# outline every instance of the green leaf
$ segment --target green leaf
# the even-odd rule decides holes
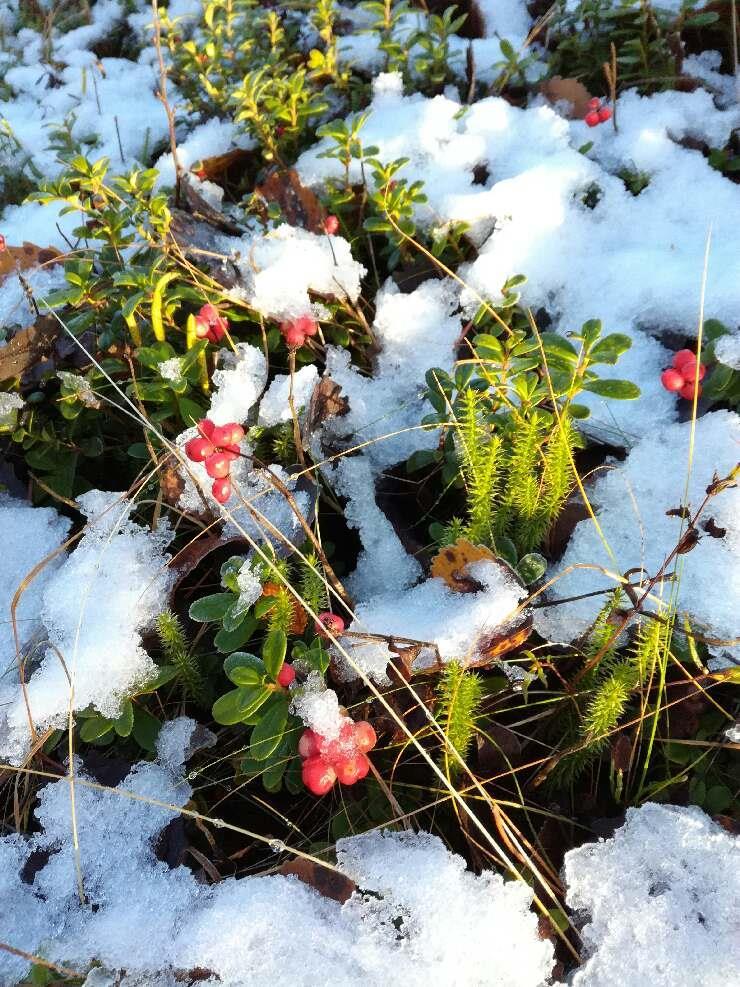
[[[619,400],[633,400],[639,397],[641,392],[638,386],[629,381],[616,379],[599,379],[585,382],[584,382],[583,389],[604,397]]]
[[[268,674],[274,679],[278,674],[285,660],[287,645],[287,638],[285,633],[282,629],[274,628],[268,632],[263,646],[262,655]]]
[[[128,699],[125,699],[121,714],[113,722],[114,727],[117,734],[122,737],[128,737],[132,732],[134,720],[134,710],[132,702]]]
[[[134,739],[143,750],[153,753],[156,749],[156,742],[162,725],[161,721],[141,706],[137,705],[134,708],[134,719],[132,733]]]
[[[687,27],[702,27],[710,25],[716,22],[719,18],[719,14],[716,12],[700,12],[693,15],[685,21],[684,26]]]
[[[282,780],[288,766],[289,760],[286,756],[281,756],[266,767],[262,775],[262,782],[265,789],[269,792],[274,792],[279,791],[282,786]]]
[[[189,609],[189,615],[192,620],[199,622],[205,622],[220,621],[223,617],[234,601],[234,596],[230,593],[220,593],[207,596],[193,602]]]
[[[729,390],[732,385],[735,373],[731,367],[718,363],[712,372],[705,384],[703,390],[704,396],[712,400],[716,400],[720,398]]]
[[[555,332],[543,332],[540,334],[545,354],[548,359],[553,358],[558,358],[573,366],[578,365],[579,354],[577,349],[563,336]]]
[[[594,344],[601,334],[602,326],[601,320],[593,319],[583,323],[580,334],[587,346],[590,346]]]
[[[137,695],[142,695],[151,693],[176,678],[178,674],[179,670],[177,666],[168,664],[159,667],[157,674],[137,691]]]
[[[227,657],[223,664],[225,674],[235,685],[251,687],[259,685],[266,673],[265,663],[258,657],[249,653],[237,651]]]
[[[267,701],[273,693],[269,688],[253,688],[241,687],[230,691],[219,698],[213,705],[212,714],[215,721],[223,725],[233,725],[242,721]]]
[[[290,760],[284,776],[285,786],[289,793],[293,795],[299,795],[305,790],[302,781],[302,763],[300,757],[296,756]]]
[[[523,583],[528,586],[535,582],[542,577],[547,568],[547,561],[541,554],[533,552],[527,554],[520,559],[516,569]]]
[[[113,730],[115,724],[111,720],[98,714],[92,717],[87,718],[80,728],[80,738],[84,741],[89,743],[98,740]]]
[[[214,643],[218,651],[224,654],[229,654],[241,648],[251,637],[259,623],[252,616],[248,614],[234,630],[228,631],[223,628],[217,632],[214,639]]]
[[[720,813],[727,809],[733,802],[733,795],[729,788],[721,784],[712,786],[706,791],[706,795],[703,801],[703,806],[707,813],[712,814]]]
[[[439,453],[435,450],[417,450],[408,459],[406,465],[406,469],[408,473],[416,472],[425,468],[437,462],[439,458]]]
[[[499,363],[503,361],[504,354],[502,345],[498,338],[489,333],[481,333],[476,336],[473,341],[474,347],[479,357],[484,360],[488,360]]]
[[[278,697],[269,707],[252,731],[249,750],[250,757],[259,761],[265,761],[279,746],[283,737],[287,720],[289,701]]]
[[[622,354],[631,348],[632,342],[631,338],[626,335],[618,333],[611,333],[594,345],[589,354],[589,359],[591,363],[602,363],[614,365]]]
[[[495,549],[498,556],[508,563],[513,567],[517,566],[518,555],[516,547],[513,541],[509,538],[505,536],[501,536],[496,539]]]

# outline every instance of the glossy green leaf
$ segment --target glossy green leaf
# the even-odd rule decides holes
[[[591,392],[606,398],[621,400],[633,400],[639,397],[641,392],[638,386],[631,381],[615,379],[595,379],[597,380],[588,381],[583,384],[583,389]]]
[[[250,757],[259,761],[264,761],[277,749],[282,740],[288,716],[289,700],[278,697],[268,708],[252,732],[249,750]]]
[[[234,601],[234,595],[230,593],[219,593],[207,596],[193,602],[189,609],[189,615],[192,620],[199,622],[205,622],[220,621]]]
[[[287,638],[285,632],[277,627],[268,632],[263,648],[262,655],[268,673],[272,678],[276,678],[285,660],[287,645]]]

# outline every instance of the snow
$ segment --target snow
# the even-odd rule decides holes
[[[213,118],[194,127],[183,141],[177,143],[177,156],[180,167],[187,171],[197,163],[208,158],[219,156],[237,148],[248,150],[256,146],[255,141],[233,122],[217,118]],[[175,170],[171,152],[166,152],[159,157],[155,165],[159,173],[156,187],[175,186]],[[202,194],[202,184],[199,188]]]
[[[268,427],[291,420],[292,416],[289,399],[291,392],[291,375],[276,375],[260,401],[258,424]],[[306,408],[319,378],[315,365],[309,364],[300,369],[293,375],[292,386],[292,398],[294,407],[297,413]]]
[[[162,830],[192,793],[183,776],[183,758],[194,737],[194,722],[181,719],[163,725],[157,761],[137,763],[116,789],[89,788],[83,764],[76,766],[75,808],[85,906],[80,907],[75,874],[69,782],[64,778],[41,789],[36,815],[39,831],[27,838],[14,834],[0,838],[0,892],[13,907],[0,910],[0,941],[83,971],[94,961],[103,969],[90,983],[106,983],[105,972],[126,971],[128,985],[174,982],[175,971],[206,969],[225,987],[254,982],[290,983],[302,987],[322,983],[362,983],[378,987],[398,978],[415,987],[435,982],[471,987],[484,982],[492,987],[540,987],[553,967],[552,943],[538,938],[531,889],[491,873],[476,876],[432,834],[375,832],[337,842],[337,866],[361,888],[343,905],[323,897],[293,876],[275,875],[223,880],[214,885],[201,884],[185,866],[170,868],[154,854]],[[20,980],[28,968],[26,961],[1,951],[0,978],[9,987]],[[288,928],[298,948],[285,948],[277,928]],[[38,862],[26,884],[20,873],[30,858]]]
[[[20,280],[13,275],[4,279],[0,285],[0,338],[4,329],[11,327],[22,329],[28,328],[36,320],[36,314],[29,302],[28,297]],[[23,273],[23,277],[42,310],[43,308],[42,300],[52,291],[67,286],[62,264],[55,264],[50,266],[30,268]],[[5,233],[7,241],[11,242],[10,234]],[[3,232],[7,228],[3,225]]]
[[[153,532],[128,519],[133,506],[122,494],[91,491],[77,499],[89,521],[84,535],[63,564],[46,572],[37,588],[32,583],[31,596],[20,613],[26,618],[36,612],[41,620],[32,626],[44,634],[49,646],[38,644],[32,666],[27,668],[25,698],[19,682],[5,678],[0,689],[0,757],[16,762],[22,758],[29,745],[29,714],[37,730],[64,726],[70,705],[74,711],[92,706],[108,718],[119,714],[122,700],[155,674],[156,666],[141,645],[141,634],[167,605],[167,596],[174,577],[166,568],[164,549],[172,536],[166,523]],[[47,509],[9,508],[18,512],[19,559],[9,570],[9,582],[2,590],[11,595],[29,562],[37,562],[60,542],[69,526]],[[8,654],[8,640],[5,636],[6,657],[13,659],[15,647]]]
[[[715,411],[698,419],[688,495],[684,502],[691,424],[687,422],[665,426],[643,437],[632,449],[624,463],[612,463],[589,488],[589,497],[617,562],[609,556],[591,519],[577,524],[563,559],[548,572],[548,579],[564,573],[549,592],[549,598],[555,600],[616,585],[608,577],[587,568],[566,572],[569,566],[580,563],[597,564],[620,574],[641,565],[646,575],[654,576],[678,541],[682,518],[666,513],[686,503],[692,513],[698,509],[715,474],[723,478],[735,467],[740,439],[740,419],[730,411]],[[733,486],[711,498],[699,522],[700,539],[692,551],[679,556],[680,581],[675,604],[700,625],[711,628],[711,637],[731,639],[737,636],[737,615],[740,610],[740,491]],[[556,642],[570,641],[584,633],[603,604],[604,598],[597,596],[535,611],[535,626],[542,635]],[[711,517],[718,529],[726,529],[723,537],[713,537],[701,527]],[[653,592],[668,601],[672,584],[658,584]],[[722,592],[717,591],[718,573],[722,580]]]
[[[455,220],[472,223],[471,236],[480,246],[480,257],[458,271],[470,288],[461,295],[470,315],[477,309],[480,296],[496,301],[507,278],[523,272],[529,280],[520,288],[524,305],[547,308],[560,332],[576,330],[588,319],[601,318],[606,332],[620,331],[631,336],[634,345],[615,367],[600,368],[601,376],[633,379],[642,389],[642,399],[619,403],[588,395],[582,401],[592,409],[595,427],[608,442],[628,446],[654,425],[676,420],[676,400],[660,387],[659,374],[671,359],[660,339],[670,333],[696,335],[705,249],[710,226],[712,235],[704,313],[734,328],[740,303],[740,257],[735,247],[736,216],[740,214],[740,188],[710,167],[700,152],[678,144],[685,136],[721,148],[740,122],[740,108],[716,110],[707,91],[660,93],[648,98],[628,90],[618,101],[619,134],[608,125],[591,130],[581,121],[566,121],[545,104],[521,110],[494,96],[466,107],[447,96],[403,95],[399,76],[387,73],[376,78],[368,120],[360,134],[364,144],[378,146],[381,161],[407,156],[404,178],[424,181],[429,203],[417,206],[417,220],[423,228]],[[296,165],[303,182],[313,187],[342,174],[338,161],[319,157],[330,145],[326,138],[301,155]],[[616,173],[624,169],[648,172],[650,183],[638,196],[632,196]],[[490,175],[485,185],[473,184],[473,168],[485,164]],[[600,191],[595,208],[588,208],[581,200],[593,186]],[[360,181],[360,161],[350,165],[351,180]],[[578,151],[589,140],[595,146],[585,155]]]
[[[52,508],[34,508],[25,502],[0,494],[0,527],[3,532],[3,564],[0,568],[0,653],[3,671],[15,664],[16,647],[12,623],[11,607],[14,595],[22,587],[34,568],[55,552],[66,539],[70,526],[68,519],[62,517]],[[20,597],[16,613],[17,626],[20,643],[29,642],[40,628],[39,612],[45,591],[64,559],[63,553],[47,562],[35,577],[26,584]],[[0,685],[0,695],[5,686]]]
[[[318,672],[312,671],[300,688],[296,690],[292,698],[291,711],[303,721],[305,726],[313,730],[328,741],[339,739],[341,728],[346,719],[340,711],[338,698],[335,691],[326,687],[322,676]]]
[[[657,987],[674,987],[678,984],[700,984],[704,987],[723,987],[736,982],[740,961],[740,938],[737,934],[737,919],[740,908],[740,844],[698,808],[647,804],[638,809],[627,808],[625,824],[609,839],[567,852],[564,867],[568,905],[588,918],[582,932],[586,961],[573,978],[573,987],[643,987],[648,983]]]
[[[360,290],[360,282],[365,273],[364,267],[352,258],[350,244],[341,236],[318,235],[306,230],[283,223],[272,231],[242,239],[222,238],[224,252],[231,252],[246,285],[244,289],[234,289],[258,312],[275,319],[289,319],[313,313],[309,292],[334,298],[356,301]]]
[[[740,333],[733,335],[727,334],[720,337],[714,344],[714,355],[718,361],[736,370],[740,370]]]
[[[471,593],[454,592],[441,578],[431,578],[403,592],[393,591],[361,601],[355,607],[356,619],[346,628],[354,634],[381,635],[392,639],[395,635],[425,643],[414,662],[416,668],[429,667],[436,659],[434,648],[427,645],[435,645],[443,662],[455,659],[463,662],[475,656],[477,649],[487,637],[513,630],[522,621],[518,606],[527,593],[500,564],[483,560],[468,566],[467,573],[482,585],[482,590]],[[375,682],[387,684],[386,667],[393,654],[385,640],[364,640],[360,637],[342,637],[341,644],[357,667]],[[358,674],[345,658],[338,653],[337,660],[346,678],[354,678]]]
[[[335,347],[327,348],[327,373],[349,400],[349,414],[327,420],[320,438],[328,448],[337,441],[352,449],[359,447],[359,455],[344,456],[325,472],[339,494],[348,499],[344,514],[349,525],[358,530],[363,546],[355,571],[347,582],[352,594],[364,598],[411,585],[421,574],[420,564],[405,551],[392,526],[375,501],[375,481],[382,470],[408,458],[416,450],[436,447],[439,433],[420,429],[421,419],[433,410],[424,397],[425,373],[433,365],[449,371],[454,364],[454,345],[462,330],[459,315],[455,314],[459,292],[451,280],[426,282],[409,294],[402,294],[391,280],[380,290],[376,298],[376,314],[372,329],[379,348],[372,377],[364,377],[350,365],[348,352]]]

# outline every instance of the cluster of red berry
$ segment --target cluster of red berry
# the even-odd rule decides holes
[[[368,721],[353,722],[348,716],[341,727],[338,739],[329,741],[323,736],[310,729],[306,729],[301,736],[297,750],[303,759],[302,778],[305,787],[315,795],[325,795],[337,781],[344,785],[352,785],[364,778],[369,772],[370,764],[367,754],[377,744],[376,732]]]
[[[695,353],[687,348],[677,352],[672,361],[672,366],[661,373],[661,383],[666,390],[677,393],[684,399],[691,400],[701,395],[702,389],[701,384],[697,382],[702,380],[707,372],[704,364],[699,364],[697,373],[697,358]]]
[[[230,473],[231,463],[240,455],[239,442],[244,438],[245,432],[241,425],[232,422],[219,427],[209,419],[202,419],[197,425],[199,435],[189,440],[185,445],[185,454],[191,461],[204,463],[208,475],[213,478],[212,495],[220,504],[225,504],[231,496],[231,486]]]
[[[295,319],[283,321],[280,325],[280,331],[284,338],[287,346],[291,349],[297,349],[304,345],[308,337],[312,337],[317,333],[318,325],[315,319],[308,315],[304,315]]]
[[[225,335],[228,328],[228,321],[225,317],[221,316],[215,306],[209,303],[205,303],[201,308],[195,318],[195,329],[197,338],[202,339],[207,339],[212,343],[216,344],[220,342]]]
[[[602,105],[602,101],[598,97],[590,98],[588,105],[589,111],[584,118],[586,124],[590,127],[594,127],[609,120],[612,116],[612,110],[608,107]]]

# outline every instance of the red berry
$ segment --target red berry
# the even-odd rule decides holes
[[[306,336],[312,337],[318,332],[318,324],[314,318],[307,315],[303,315],[294,320],[294,326]]]
[[[212,487],[212,495],[217,502],[224,504],[230,499],[231,493],[231,482],[228,476],[214,480]]]
[[[227,477],[230,471],[231,454],[216,452],[209,456],[205,462],[206,472],[213,478],[222,478]]]
[[[201,437],[194,437],[187,442],[184,448],[186,456],[191,460],[195,462],[203,462],[215,452],[215,447],[207,438]]]
[[[339,228],[339,219],[334,215],[328,215],[324,221],[324,230],[328,235],[332,235],[336,234]]]
[[[5,252],[6,248],[7,248],[6,239],[4,235],[0,234],[0,253]]]
[[[684,399],[693,401],[695,392],[694,380],[688,382],[682,387],[678,393]],[[696,386],[696,394],[697,398],[701,396],[702,390],[701,383]]]
[[[601,121],[600,120],[599,112],[593,110],[587,113],[584,119],[586,124],[590,127],[594,127],[598,125]]]
[[[305,335],[291,323],[286,323],[281,326],[281,332],[285,340],[286,345],[292,349],[297,349],[304,345],[305,341]]]
[[[216,426],[210,419],[202,419],[197,424],[197,428],[200,434],[204,437],[210,439],[212,438],[213,432]]]
[[[678,372],[681,374],[686,382],[690,381],[693,383],[697,376],[697,365],[695,359],[690,360],[686,359],[681,365]],[[702,381],[706,373],[706,366],[702,364],[699,364],[698,371],[698,379]]]
[[[277,681],[280,686],[287,687],[295,680],[296,676],[295,670],[291,664],[284,663],[281,668],[277,676]]]
[[[337,779],[344,785],[352,785],[366,776],[369,770],[370,765],[367,756],[362,753],[358,753],[351,756],[338,758],[333,764]]]
[[[318,615],[318,619],[315,623],[315,628],[319,636],[326,637],[326,630],[328,630],[336,637],[345,630],[345,622],[340,616],[331,612],[323,612]]]
[[[245,432],[241,425],[234,423],[229,423],[222,426],[216,426],[213,431],[211,437],[211,441],[220,448],[236,447],[234,451],[238,452],[238,444],[244,438]]]
[[[594,110],[598,110],[601,105],[601,99],[597,97],[592,97],[588,102],[589,109]]]
[[[684,379],[682,374],[676,369],[666,369],[661,375],[661,383],[666,390],[673,392],[679,391],[684,385]]]
[[[374,748],[377,742],[377,736],[375,730],[368,721],[359,721],[355,723],[353,731],[353,737],[356,747],[361,753],[365,753]]]
[[[612,116],[612,110],[608,107],[603,107],[598,110],[599,122],[603,123],[609,120]]]
[[[333,786],[337,778],[334,768],[320,756],[314,756],[306,759],[302,767],[302,779],[305,786],[311,793],[318,796],[326,794]]]
[[[696,356],[695,352],[689,349],[683,349],[675,353],[672,362],[672,366],[680,371],[684,363],[688,361],[691,362],[696,362]]]
[[[304,760],[315,756],[320,753],[324,741],[324,737],[309,728],[302,733],[298,746],[298,753]]]
[[[215,306],[209,303],[207,303],[202,306],[195,319],[196,331],[197,338],[207,338],[213,343],[218,343],[224,336],[228,327],[228,321],[225,317],[221,316]]]
[[[354,739],[354,722],[347,717],[341,727],[338,738],[327,742],[324,737],[322,738],[321,751],[323,757],[331,763],[338,759],[345,758],[356,753],[356,745]]]

